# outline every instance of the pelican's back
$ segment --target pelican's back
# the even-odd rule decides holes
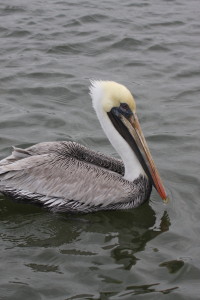
[[[41,143],[33,146],[26,149],[14,148],[12,155],[0,161],[0,191],[5,194],[17,199],[40,203],[56,211],[89,211],[109,208],[114,209],[115,205],[124,204],[130,201],[132,196],[133,188],[128,181],[123,179],[124,167],[121,161],[90,150],[83,146],[73,142],[50,142],[48,143]]]

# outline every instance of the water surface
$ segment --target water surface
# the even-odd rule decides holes
[[[13,1],[0,1],[0,158],[10,154],[11,145],[25,147],[42,141],[73,140],[93,149],[118,157],[116,153],[107,140],[93,111],[88,93],[89,79],[101,79],[114,80],[124,84],[132,91],[136,99],[138,115],[145,135],[157,165],[164,180],[171,200],[166,206],[153,191],[150,202],[134,210],[119,212],[106,212],[84,215],[53,214],[39,207],[15,203],[1,195],[0,201],[0,232],[1,236],[0,253],[0,299],[56,299],[111,299],[153,299],[157,296],[161,299],[199,299],[199,285],[200,271],[199,252],[200,242],[199,235],[200,221],[199,200],[200,182],[199,178],[200,124],[199,112],[200,38],[200,2],[195,0],[189,1],[144,1],[102,1],[98,3],[90,0],[81,1],[37,0],[30,2],[19,0]]]

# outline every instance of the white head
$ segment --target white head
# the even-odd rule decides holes
[[[91,81],[90,92],[90,93],[95,111],[97,106],[98,107],[100,102],[102,107],[105,112],[109,112],[113,107],[117,107],[120,106],[120,103],[127,103],[132,111],[135,112],[136,110],[136,104],[134,99],[131,93],[124,85],[117,83],[113,81]]]
[[[123,161],[125,166],[125,174],[124,178],[130,181],[135,180],[139,175],[148,176],[162,198],[166,199],[166,193],[160,177],[150,153],[150,152],[143,134],[136,114],[136,106],[134,98],[128,89],[122,85],[112,81],[91,81],[90,92],[92,100],[93,106],[103,129],[114,148],[117,150]]]

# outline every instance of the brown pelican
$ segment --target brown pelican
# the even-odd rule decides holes
[[[134,208],[140,205],[149,199],[153,184],[162,199],[166,199],[166,193],[142,132],[136,113],[136,106],[135,101],[129,90],[124,86],[115,82],[109,81],[92,81],[90,89],[90,93],[92,100],[93,106],[102,127],[111,143],[118,153],[122,160],[119,160],[91,150],[75,142],[48,142],[40,143],[25,149],[17,148],[13,147],[13,151],[11,155],[0,161],[0,191],[4,194],[20,200],[39,203],[55,211],[82,212],[88,212],[102,210],[110,210]]]

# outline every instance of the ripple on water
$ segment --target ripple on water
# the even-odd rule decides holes
[[[96,3],[89,0],[80,2],[51,0],[47,3],[43,1],[16,1],[15,5],[4,1],[0,5],[1,24],[0,29],[1,40],[0,75],[0,137],[1,157],[10,155],[11,145],[25,147],[43,141],[74,140],[99,151],[118,157],[103,133],[93,111],[88,93],[89,78],[116,80],[127,85],[136,96],[138,113],[144,133],[170,196],[170,204],[164,205],[154,190],[150,202],[137,209],[124,212],[104,212],[79,216],[74,216],[63,214],[52,214],[40,207],[14,202],[2,196],[0,198],[1,241],[0,245],[1,259],[0,263],[1,269],[0,298],[8,300],[15,299],[110,299],[157,298],[167,300],[199,299],[199,278],[200,274],[199,261],[199,185],[199,126],[199,27],[198,2],[193,0],[189,1],[103,1]]]

